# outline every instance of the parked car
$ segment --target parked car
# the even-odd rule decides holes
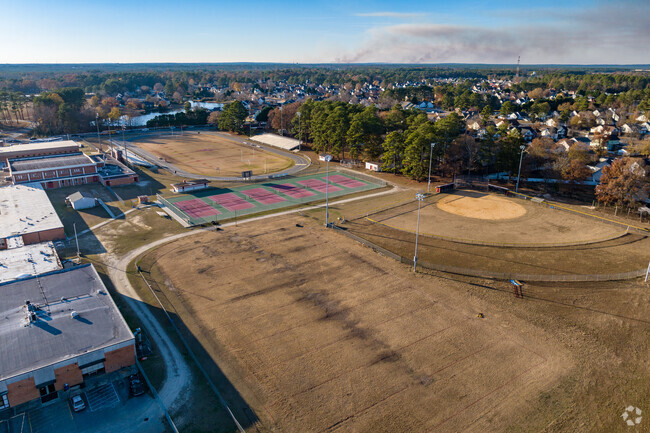
[[[133,375],[129,376],[129,389],[132,396],[139,396],[144,394],[145,390],[144,385],[138,373]]]
[[[76,395],[71,398],[72,407],[75,412],[79,412],[85,409],[86,406],[84,401],[80,395]]]

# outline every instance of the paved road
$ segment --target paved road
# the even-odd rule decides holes
[[[289,175],[296,174],[310,166],[311,162],[309,158],[298,153],[288,152],[275,148],[252,142],[246,139],[221,132],[209,131],[200,131],[204,134],[209,134],[219,136],[226,139],[231,140],[243,145],[253,146],[258,146],[268,152],[281,156],[290,158],[294,161],[294,165],[282,171],[270,174],[255,175],[250,179],[257,180],[267,179],[272,176]],[[185,171],[170,163],[160,159],[151,153],[131,143],[131,141],[147,137],[162,135],[159,131],[154,133],[140,133],[136,135],[130,135],[126,141],[127,152],[131,152],[151,163],[183,177],[191,179],[204,179],[216,181],[241,181],[241,177],[224,177],[199,175]],[[123,149],[124,141],[113,139],[110,143]],[[183,134],[195,134],[195,131],[188,131]]]

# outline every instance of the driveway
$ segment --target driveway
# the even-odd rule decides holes
[[[163,421],[164,415],[160,407],[151,396],[147,394],[137,397],[130,397],[126,380],[118,380],[81,393],[82,397],[86,403],[86,409],[80,412],[74,412],[68,400],[61,400],[36,410],[29,411],[24,416],[20,415],[10,420],[10,432],[51,433],[101,433],[124,432],[162,433],[166,431],[166,426]]]

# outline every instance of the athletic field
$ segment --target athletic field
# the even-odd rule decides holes
[[[190,226],[209,222],[225,220],[239,216],[288,207],[298,204],[324,200],[327,195],[331,198],[382,187],[382,183],[372,181],[365,178],[357,178],[352,174],[333,171],[329,176],[329,185],[326,173],[297,177],[286,177],[234,188],[212,188],[191,193],[165,198],[166,205],[183,220],[187,221]]]
[[[252,147],[220,135],[205,133],[201,134],[191,133],[180,136],[158,136],[148,137],[136,140],[132,143],[182,170],[202,176],[240,176],[242,171],[252,170],[254,175],[277,172],[291,167],[293,162],[290,158],[263,150],[258,147]]]

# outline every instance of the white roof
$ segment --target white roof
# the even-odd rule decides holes
[[[61,265],[53,245],[51,242],[27,245],[17,248],[0,250],[0,283],[17,279],[23,277],[40,274],[56,270],[61,269]]]
[[[255,136],[250,140],[287,150],[293,150],[299,147],[299,141],[295,139],[290,138],[269,133],[259,135]]]
[[[0,187],[0,238],[2,238],[64,227],[55,211],[46,193],[38,183],[27,183]]]
[[[67,148],[73,146],[78,148],[80,146],[75,141],[69,140],[63,140],[65,141],[43,142],[39,142],[23,144],[19,144],[11,146],[0,147],[0,158],[4,154],[8,153],[21,152],[26,152],[38,150],[48,149],[52,149]]]

